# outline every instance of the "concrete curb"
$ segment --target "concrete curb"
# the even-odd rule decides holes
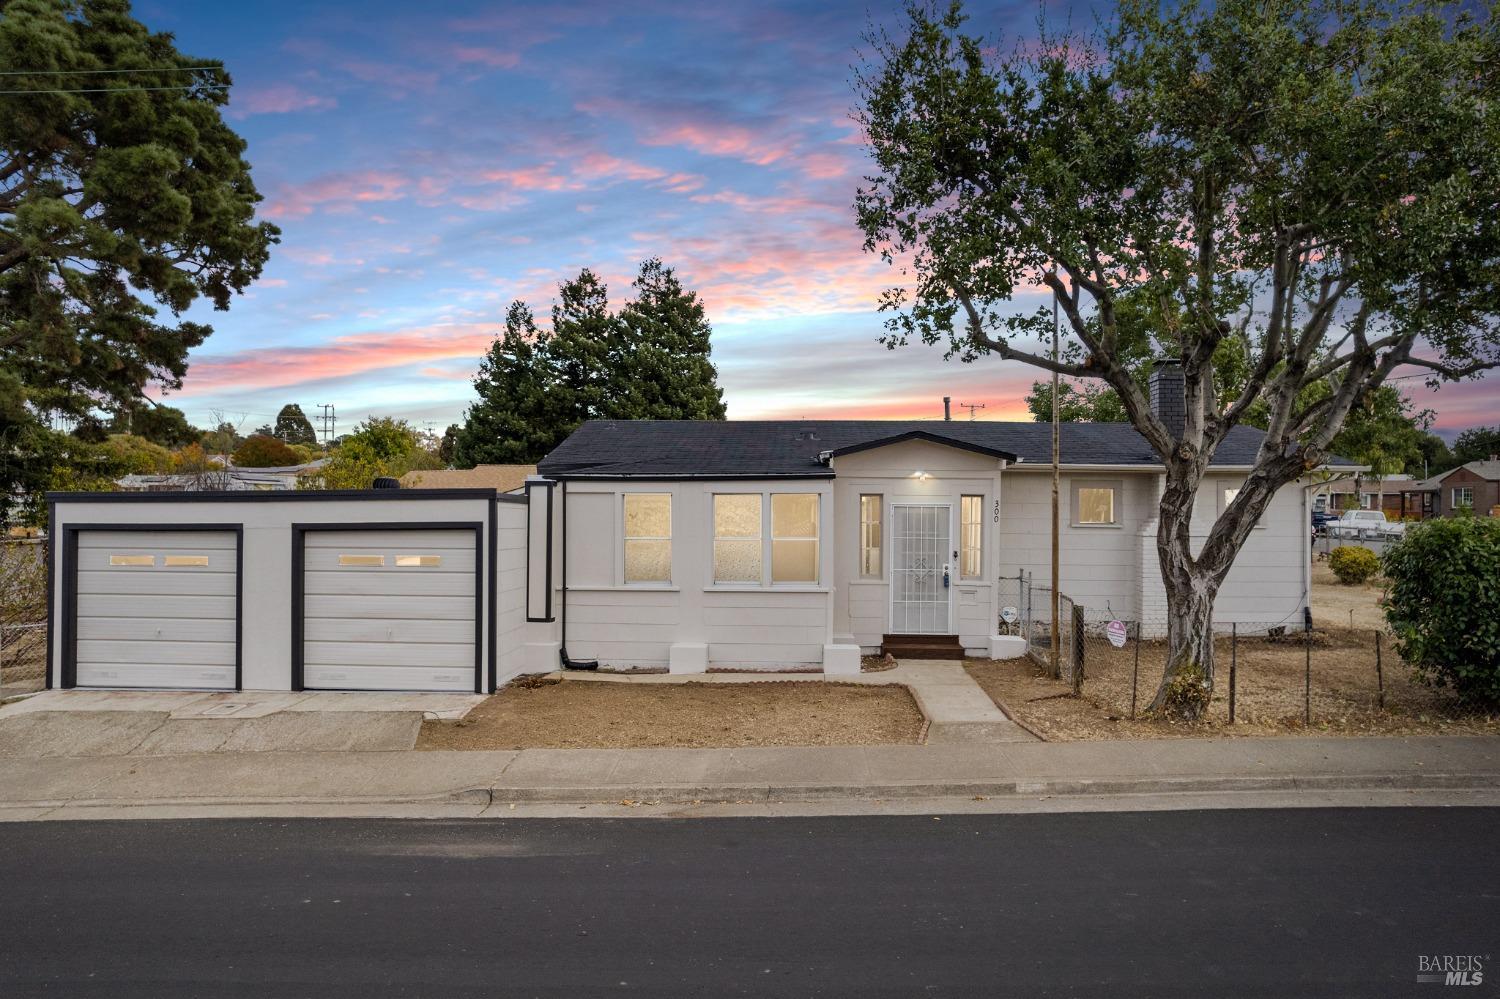
[[[1014,779],[943,782],[925,781],[878,784],[784,784],[630,785],[507,787],[475,786],[426,795],[263,796],[248,798],[225,795],[177,796],[166,798],[58,798],[4,801],[4,810],[24,809],[324,805],[367,806],[408,805],[586,804],[723,802],[752,804],[957,798],[982,799],[1027,798],[1084,798],[1093,796],[1273,792],[1500,790],[1500,774],[1445,773],[1347,775],[1170,777],[1075,779]]]

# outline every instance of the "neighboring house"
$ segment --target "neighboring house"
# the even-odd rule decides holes
[[[983,656],[999,650],[1000,609],[1018,599],[1018,574],[1046,583],[1050,565],[1050,426],[1035,423],[870,421],[588,422],[543,460],[520,496],[488,488],[219,493],[53,493],[53,615],[58,624],[51,682],[62,686],[487,690],[519,673],[556,669],[561,653],[625,668],[667,665],[680,673],[720,667],[858,672],[860,652],[879,650],[889,634],[931,636],[947,647]],[[1127,424],[1069,424],[1062,426],[1061,584],[1091,618],[1139,619],[1152,632],[1166,627],[1155,518],[1165,471],[1145,441]],[[1277,493],[1215,602],[1218,621],[1256,630],[1300,623],[1308,605],[1310,488],[1325,467]],[[1201,488],[1194,534],[1201,539],[1244,481],[1263,439],[1260,431],[1239,426],[1222,442]],[[1152,376],[1152,399],[1163,419],[1181,418],[1181,381],[1167,369]]]
[[[1426,480],[1435,516],[1451,517],[1459,510],[1469,510],[1482,516],[1500,516],[1500,459],[1493,457],[1468,463]]]
[[[317,478],[328,458],[301,465],[257,468],[230,466],[200,474],[129,474],[115,481],[123,491],[133,492],[233,491],[244,490],[267,491],[297,489],[299,480]]]
[[[1404,519],[1410,516],[1426,516],[1415,497],[1405,498],[1417,492],[1417,483],[1414,476],[1407,474],[1395,474],[1378,478],[1366,473],[1336,478],[1318,485],[1313,494],[1315,508],[1335,516],[1347,510],[1360,509],[1368,510],[1381,509],[1391,521]]]
[[[470,469],[419,470],[407,472],[400,479],[401,487],[406,489],[419,488],[492,488],[498,493],[515,493],[523,490],[526,480],[537,473],[536,465],[516,465],[482,464]]]

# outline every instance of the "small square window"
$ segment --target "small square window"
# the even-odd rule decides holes
[[[1085,481],[1075,481],[1072,487],[1072,522],[1074,526],[1113,526],[1120,524],[1118,504],[1120,486],[1118,482]]]

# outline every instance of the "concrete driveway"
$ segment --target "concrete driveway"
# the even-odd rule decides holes
[[[0,707],[0,758],[131,756],[161,756],[194,753],[221,753],[412,750],[424,718],[459,719],[483,699],[482,695],[425,693],[303,692],[214,692],[53,690]]]

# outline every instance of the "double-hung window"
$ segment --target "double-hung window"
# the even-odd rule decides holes
[[[624,498],[624,582],[629,583],[671,583],[672,555],[671,494],[662,493],[625,493]]]
[[[764,585],[797,583],[814,584],[819,581],[819,510],[821,498],[819,494],[774,493],[769,495],[756,493],[725,493],[713,495],[713,579],[716,584]]]
[[[960,501],[960,577],[972,579],[980,577],[982,570],[983,495],[963,495]]]
[[[1467,507],[1472,508],[1473,504],[1473,492],[1472,487],[1466,486],[1452,488],[1452,505],[1454,508]]]

